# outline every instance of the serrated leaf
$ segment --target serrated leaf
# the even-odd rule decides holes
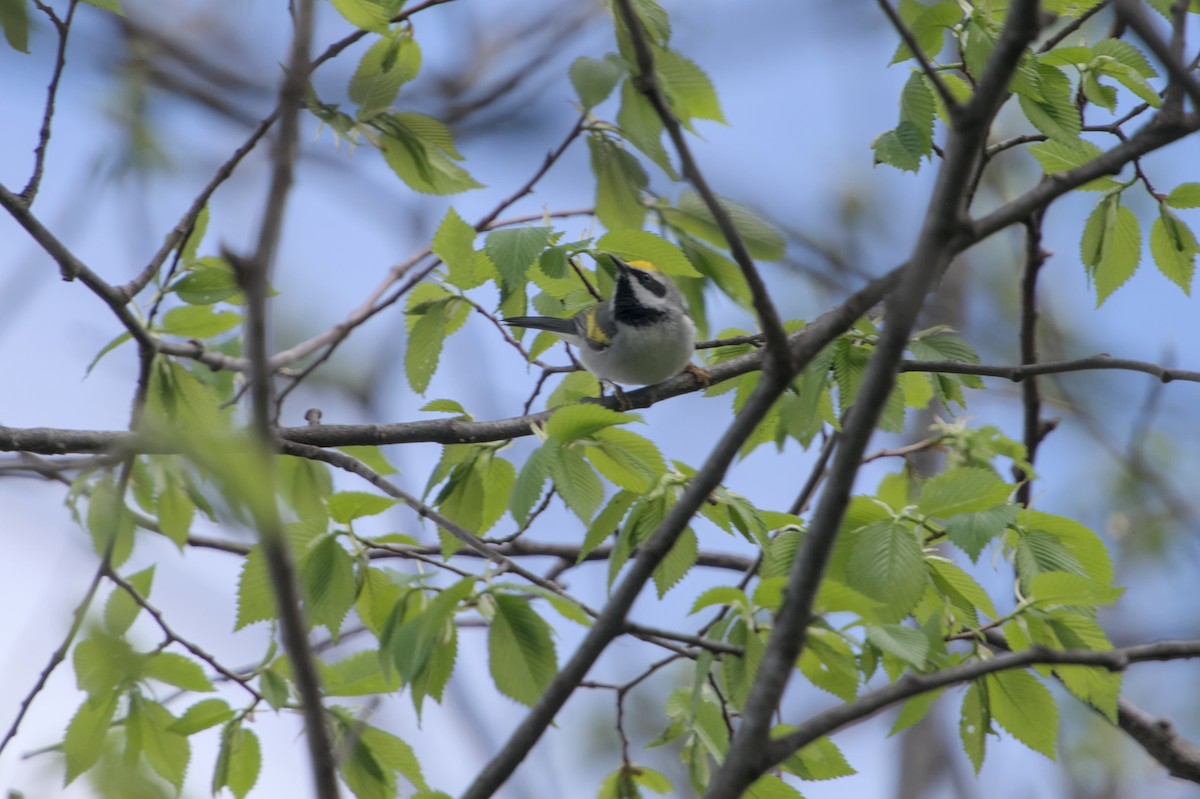
[[[914,3],[909,6],[901,4],[902,17],[908,16],[907,12],[909,8],[916,10],[915,16],[904,20],[915,37],[920,48],[928,58],[933,59],[939,54],[943,47],[945,38],[945,29],[957,24],[962,18],[963,14],[962,8],[952,0],[944,0],[929,6]],[[913,53],[906,43],[901,42],[892,58],[890,64],[900,63],[913,57]]]
[[[1200,207],[1200,183],[1190,182],[1179,184],[1170,192],[1165,200],[1166,204],[1174,208],[1184,209]]]
[[[1057,605],[1080,606],[1092,606],[1113,604],[1121,595],[1124,589],[1103,584],[1082,575],[1059,571],[1048,571],[1033,576],[1029,582],[1028,589],[1030,602],[1037,606]]]
[[[166,729],[171,732],[187,736],[227,721],[233,717],[234,712],[225,700],[218,698],[208,698],[200,701],[188,708],[183,715],[169,725]]]
[[[275,615],[274,595],[270,583],[261,546],[256,545],[251,548],[243,562],[239,577],[237,595],[237,612],[235,630],[239,630],[251,623],[272,619]]]
[[[1099,41],[1092,49],[1093,55],[1109,57],[1122,64],[1131,68],[1143,78],[1157,77],[1158,73],[1141,51],[1129,42],[1119,39],[1107,38]]]
[[[107,734],[117,707],[118,694],[112,693],[107,695],[91,697],[80,706],[68,724],[62,746],[63,753],[66,761],[66,772],[65,781],[67,785],[98,761],[103,751]]]
[[[655,67],[672,110],[680,121],[687,127],[691,119],[705,119],[720,122],[725,122],[718,98],[710,79],[698,65],[672,49],[665,49],[656,54]]]
[[[427,784],[423,776],[420,764],[411,747],[402,739],[377,727],[367,725],[362,728],[360,733],[362,743],[370,749],[371,753],[379,764],[401,774],[416,788],[427,789]]]
[[[747,207],[725,197],[719,197],[718,202],[731,219],[748,250],[754,258],[771,261],[781,260],[784,256],[785,242],[783,235],[772,225]],[[686,188],[681,194],[674,207],[667,206],[659,209],[664,219],[671,226],[723,248],[728,248],[728,244],[709,208],[695,191]]]
[[[846,702],[853,702],[857,695],[859,680],[859,666],[854,652],[846,641],[835,633],[815,628],[810,628],[808,644],[800,654],[799,667],[802,673],[813,685],[838,697]]]
[[[1079,140],[1082,124],[1078,108],[1073,101],[1069,79],[1059,68],[1039,62],[1036,66],[1040,99],[1025,93],[1018,95],[1019,104],[1026,117],[1039,131],[1053,139],[1073,143]]]
[[[569,69],[570,80],[585,109],[591,109],[608,98],[626,70],[618,59],[607,57],[600,59],[595,59],[582,55],[572,63]]]
[[[921,549],[911,528],[906,525],[890,521],[868,525],[857,534],[847,567],[847,575],[850,586],[889,605],[894,618],[903,618],[921,598],[928,580],[927,569]]]
[[[385,160],[394,173],[413,189],[424,194],[439,195],[454,194],[484,186],[451,159],[459,159],[445,126],[436,120],[418,114],[389,112],[384,120],[377,116],[371,123],[384,128],[385,132],[381,139],[381,149]]]
[[[986,748],[986,736],[991,729],[990,718],[979,683],[971,683],[962,701],[959,729],[960,737],[966,753],[971,761],[977,774],[982,766]]]
[[[918,510],[929,517],[948,518],[961,513],[979,512],[993,507],[1006,501],[1013,487],[987,468],[964,467],[950,470],[937,475],[925,482],[918,500]]]
[[[948,539],[965,552],[974,563],[988,543],[1016,521],[1018,510],[1015,506],[1005,505],[974,513],[963,513],[955,516],[946,523],[946,531]]]
[[[380,0],[330,0],[338,12],[351,24],[363,30],[379,33],[386,33],[390,19],[390,5]]]
[[[781,765],[784,769],[806,781],[822,781],[853,775],[857,773],[834,742],[825,735],[814,740],[800,749],[784,761]],[[772,731],[776,734],[781,730]]]
[[[157,652],[148,658],[142,675],[188,691],[199,692],[208,692],[216,690],[205,674],[203,668],[195,661],[183,655],[170,652]]]
[[[994,673],[985,676],[990,715],[1006,730],[1025,745],[1051,759],[1055,758],[1058,712],[1052,693],[1029,671],[1013,669]]]
[[[190,746],[186,737],[170,729],[176,721],[170,712],[158,702],[144,700],[138,703],[140,707],[139,720],[142,748],[148,762],[156,773],[173,786],[178,793],[181,789],[190,757]]]
[[[550,478],[552,463],[556,456],[552,450],[557,448],[553,445],[544,445],[531,454],[519,472],[509,501],[509,509],[518,524],[525,524],[533,507],[541,497],[546,481]]]
[[[609,229],[638,228],[642,226],[647,210],[643,197],[643,192],[648,184],[648,177],[635,157],[605,136],[593,135],[588,140],[592,171],[596,178],[595,213],[600,222]]]
[[[207,305],[188,305],[169,310],[164,316],[160,325],[161,332],[191,339],[204,339],[214,337],[235,327],[241,322],[241,314],[229,311],[217,312]]]
[[[1001,618],[991,599],[983,588],[976,580],[955,564],[941,559],[935,559],[930,562],[932,574],[940,589],[948,589],[968,603],[972,608],[976,608],[992,619]]]
[[[254,732],[241,726],[240,722],[231,722],[223,731],[217,763],[213,777],[212,787],[214,795],[226,786],[237,799],[243,799],[256,784],[261,768],[261,748],[258,738]]]
[[[648,492],[665,472],[665,463],[657,447],[649,439],[625,429],[607,428],[596,435],[594,444],[585,449],[586,456],[604,477],[619,487],[640,493]]]
[[[550,468],[556,490],[570,509],[586,524],[590,519],[603,500],[604,494],[603,486],[596,473],[584,459],[581,453],[575,447],[561,447],[556,450]]]
[[[328,505],[331,518],[336,522],[346,523],[355,519],[382,513],[395,505],[397,500],[392,498],[366,492],[350,491],[342,491],[329,496]]]
[[[484,279],[475,268],[476,256],[474,249],[475,229],[468,223],[451,207],[447,211],[433,238],[432,249],[448,268],[447,282],[462,289],[474,288],[482,283]]]
[[[366,119],[393,104],[402,85],[415,78],[421,67],[422,56],[420,47],[409,31],[393,31],[382,37],[365,52],[349,84],[348,95],[351,101],[359,106],[358,119]]]
[[[534,705],[557,672],[557,660],[550,626],[532,608],[526,599],[512,595],[494,594],[495,614],[489,626],[488,643],[490,671],[498,689],[506,695],[526,705]]]
[[[925,718],[938,698],[942,695],[944,688],[940,688],[915,695],[906,700],[902,706],[888,735],[892,736],[916,724]]]
[[[225,301],[236,304],[241,291],[231,266],[222,258],[204,258],[190,263],[187,273],[173,283],[170,288],[182,301],[192,305],[210,305]]]
[[[640,420],[638,415],[617,412],[592,403],[565,406],[558,409],[552,414],[545,426],[546,434],[564,444],[580,439],[591,437],[600,431],[613,426]]]
[[[511,288],[526,282],[526,273],[537,261],[543,250],[552,244],[556,237],[551,227],[520,227],[492,231],[487,236],[485,242],[485,250],[489,259],[499,271],[502,285]]]
[[[627,78],[622,83],[620,95],[620,105],[617,116],[617,122],[625,139],[650,159],[673,180],[678,178],[662,143],[663,123],[651,104],[633,85],[631,80]]]
[[[140,612],[142,608],[125,589],[118,585],[105,603],[104,614],[105,629],[114,636],[121,636],[129,629]],[[143,599],[149,596],[153,580],[155,567],[153,565],[125,578]]]
[[[1184,222],[1169,211],[1165,205],[1160,205],[1160,216],[1152,224],[1150,239],[1150,249],[1156,265],[1162,274],[1181,288],[1186,295],[1190,296],[1190,290],[1195,268],[1195,257],[1200,251],[1200,247],[1194,234]]]
[[[770,773],[759,778],[746,788],[742,795],[743,799],[804,799],[799,791],[776,776]]]
[[[302,561],[300,579],[306,595],[308,609],[314,623],[324,624],[336,642],[344,617],[354,603],[357,594],[352,557],[334,536],[328,535],[321,538],[309,551]]]
[[[187,543],[191,525],[195,512],[195,505],[187,492],[177,479],[169,477],[157,499],[158,522],[161,532],[182,550]]]
[[[688,526],[679,536],[674,544],[655,569],[652,576],[660,599],[683,578],[696,562],[698,554],[698,540],[693,530]]]
[[[1090,273],[1097,292],[1097,307],[1134,274],[1140,261],[1141,247],[1140,227],[1137,219],[1131,210],[1115,202],[1099,205],[1095,213],[1104,212],[1096,261],[1090,264]],[[1089,227],[1093,224],[1089,218]]]
[[[921,630],[894,624],[880,626],[868,625],[866,629],[867,640],[884,652],[893,655],[918,670],[924,669],[929,652],[929,640]]]
[[[596,242],[597,249],[617,256],[627,261],[642,260],[648,261],[665,274],[675,277],[702,277],[678,246],[654,234],[641,230],[623,229],[609,231]]]

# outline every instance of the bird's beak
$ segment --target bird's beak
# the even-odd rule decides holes
[[[622,259],[616,256],[610,254],[610,258],[617,268],[619,273],[627,275],[631,273],[632,267]]]

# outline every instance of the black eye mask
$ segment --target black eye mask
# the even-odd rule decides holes
[[[662,283],[644,272],[636,271],[633,273],[641,284],[644,287],[656,296],[660,298],[664,297],[667,292],[666,286]]]

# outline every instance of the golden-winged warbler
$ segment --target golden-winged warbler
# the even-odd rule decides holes
[[[582,365],[599,379],[626,385],[646,385],[659,382],[678,373],[688,366],[694,350],[695,326],[685,310],[680,292],[671,279],[649,262],[638,260],[627,262],[615,256],[610,256],[617,269],[614,296],[568,318],[527,316],[504,319],[508,325],[552,332],[577,348]]]

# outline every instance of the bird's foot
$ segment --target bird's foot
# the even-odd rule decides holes
[[[711,373],[707,370],[701,367],[697,366],[690,361],[685,367],[683,371],[691,375],[705,388],[709,387],[711,383]]]

